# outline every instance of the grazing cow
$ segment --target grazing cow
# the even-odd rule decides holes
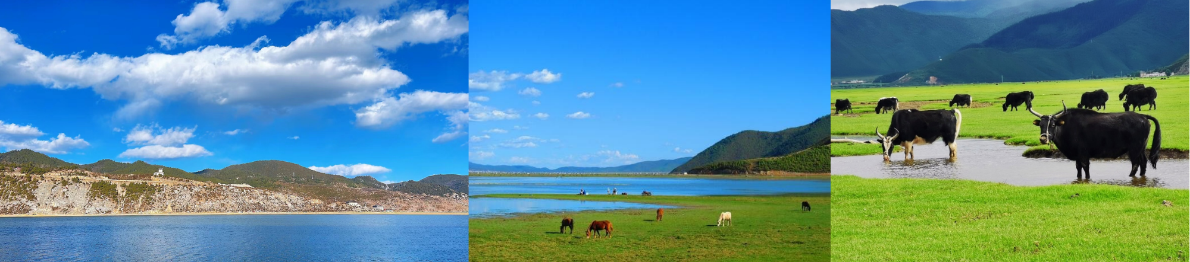
[[[1119,95],[1119,100],[1122,101],[1124,100],[1126,96],[1129,92],[1138,89],[1142,89],[1146,87],[1142,84],[1129,84],[1131,85],[1126,85],[1122,92]]]
[[[894,112],[889,126],[887,130],[889,137],[879,133],[878,127],[876,131],[878,140],[882,145],[884,161],[890,161],[890,156],[892,152],[892,145],[900,144],[907,160],[913,160],[913,144],[929,144],[941,137],[950,150],[950,161],[957,160],[957,149],[956,142],[961,126],[962,115],[958,109],[944,110],[934,110],[924,111],[909,109]]]
[[[950,107],[954,107],[956,104],[960,106],[965,106],[969,107],[972,103],[972,99],[970,95],[968,94],[956,94],[952,99],[949,104]]]
[[[722,212],[719,217],[717,226],[723,226],[725,221],[727,222],[727,226],[731,226],[731,222],[732,218],[731,216],[731,212]]]
[[[587,238],[590,238],[593,230],[595,233],[595,239],[600,237],[599,231],[604,231],[606,236],[610,238],[612,233],[612,224],[606,220],[601,221],[593,221],[586,232]]]
[[[851,107],[851,102],[847,99],[836,99],[836,104],[835,102],[836,110],[836,114],[840,114],[840,112],[846,111],[851,112],[852,108]]]
[[[621,193],[621,195],[625,195],[625,196],[629,194],[625,192],[626,193]]]
[[[899,106],[899,100],[895,97],[886,97],[878,100],[878,102],[875,110],[877,115],[885,112],[898,110]]]
[[[1150,116],[1133,112],[1111,113],[1104,113],[1083,109],[1068,110],[1063,102],[1063,110],[1053,115],[1042,115],[1030,109],[1031,113],[1038,117],[1033,123],[1041,128],[1040,143],[1045,144],[1053,142],[1068,159],[1076,161],[1077,179],[1083,179],[1083,173],[1090,180],[1089,166],[1091,158],[1116,158],[1128,153],[1132,166],[1130,177],[1135,177],[1138,167],[1143,178],[1146,171],[1145,162],[1149,159],[1154,169],[1158,160],[1161,136],[1160,126],[1157,119]],[[1153,122],[1155,129],[1153,142],[1147,159],[1145,153],[1145,144],[1149,134],[1149,119]]]
[[[642,196],[652,196],[652,193],[648,191],[643,191],[642,194]]]
[[[810,205],[807,201],[803,201],[802,204],[802,210],[805,211],[809,211],[811,210],[811,206]]]
[[[568,227],[570,228],[570,232],[572,235],[574,226],[574,221],[573,219],[569,217],[565,217],[561,222],[560,233],[565,233],[565,229]]]
[[[662,221],[663,213],[664,215],[664,210],[660,208],[656,210],[656,218],[655,220],[659,222],[660,221]]]
[[[1142,109],[1142,105],[1149,105],[1149,110],[1155,110],[1155,99],[1157,95],[1155,88],[1151,87],[1143,87],[1145,88],[1134,89],[1128,92],[1125,102],[1123,104],[1125,111],[1131,111],[1128,109],[1135,109],[1135,111],[1139,111]]]
[[[1027,109],[1032,107],[1031,102],[1034,98],[1034,94],[1030,91],[1023,91],[1021,92],[1009,93],[1006,97],[1005,102],[1002,107],[1004,111],[1008,111],[1010,107],[1015,111],[1019,109],[1018,108],[1022,103],[1025,104]]]
[[[1079,108],[1092,109],[1105,109],[1105,103],[1109,100],[1109,96],[1107,92],[1102,89],[1099,89],[1091,92],[1086,92],[1082,95],[1080,103],[1076,106]]]

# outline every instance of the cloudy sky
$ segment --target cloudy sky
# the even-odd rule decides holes
[[[883,5],[894,5],[898,6],[907,3],[914,2],[920,0],[832,0],[830,9],[837,9],[850,11],[862,8],[868,8]]]
[[[829,113],[828,101],[814,98],[827,97],[829,74],[829,15],[825,1],[777,1],[747,5],[723,5],[715,3],[653,4],[646,1],[624,3],[544,1],[489,2],[471,2],[477,18],[473,24],[469,71],[470,105],[470,161],[483,164],[528,165],[548,167],[571,166],[615,166],[644,161],[692,156],[720,139],[743,130],[775,131],[805,124]]]
[[[430,4],[391,1],[277,0],[214,0],[121,2],[25,1],[8,3],[0,11],[0,150],[28,148],[81,165],[105,159],[127,162],[139,160],[195,171],[272,158],[297,163],[317,170],[349,176],[372,175],[383,181],[417,179],[437,173],[464,173],[467,148],[467,99],[468,9],[466,1],[441,1]]]

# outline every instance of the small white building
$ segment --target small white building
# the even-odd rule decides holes
[[[1169,76],[1164,72],[1142,72],[1144,71],[1140,72],[1140,77],[1164,77]]]
[[[164,174],[164,173],[163,169],[159,168],[159,170],[157,172],[153,173],[153,176],[163,176]]]

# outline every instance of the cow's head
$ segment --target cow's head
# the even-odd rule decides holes
[[[1053,137],[1054,132],[1057,127],[1065,124],[1065,121],[1059,118],[1068,111],[1063,100],[1063,110],[1053,115],[1043,115],[1036,112],[1031,108],[1027,108],[1030,112],[1039,118],[1038,120],[1034,120],[1033,124],[1040,127],[1040,135],[1039,139],[1041,144],[1048,144]]]
[[[891,149],[894,142],[899,135],[900,131],[895,128],[892,129],[894,133],[890,133],[892,137],[887,137],[879,133],[879,128],[876,127],[877,141],[881,143],[882,150],[884,161],[890,161],[890,155],[892,151]]]

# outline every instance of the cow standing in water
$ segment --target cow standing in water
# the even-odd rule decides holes
[[[600,237],[599,231],[603,231],[607,234],[605,235],[610,238],[612,233],[612,224],[606,220],[601,221],[593,221],[586,232],[587,238],[590,238],[593,230],[595,233],[595,239]]]
[[[565,233],[565,230],[568,226],[572,235],[574,226],[574,221],[573,219],[569,217],[565,217],[561,222],[560,233]]]
[[[934,110],[922,111],[913,109],[894,111],[889,127],[886,132],[888,136],[882,134],[876,128],[877,141],[881,143],[883,151],[884,161],[890,161],[893,145],[901,145],[905,155],[905,160],[910,161],[914,159],[913,144],[929,144],[941,137],[950,150],[950,161],[957,161],[957,148],[956,141],[961,127],[962,115],[958,109],[944,110]]]
[[[1151,116],[1133,112],[1111,113],[1101,113],[1085,109],[1067,109],[1063,102],[1063,110],[1052,115],[1042,115],[1030,109],[1031,113],[1038,117],[1033,123],[1040,127],[1041,133],[1039,140],[1043,144],[1054,143],[1063,155],[1076,162],[1077,178],[1082,180],[1085,172],[1086,179],[1090,179],[1089,166],[1091,158],[1116,158],[1128,153],[1132,166],[1130,177],[1134,177],[1139,169],[1141,177],[1145,176],[1146,169],[1145,160],[1151,161],[1152,167],[1156,168],[1160,146],[1161,134],[1160,126],[1157,119]],[[1155,127],[1153,142],[1146,160],[1145,143],[1148,138],[1150,119]]]
[[[836,115],[837,115],[844,111],[850,112],[852,111],[852,107],[851,102],[847,99],[836,99],[836,104],[835,102],[836,110]]]
[[[656,210],[656,219],[654,219],[658,222],[662,221],[663,213],[664,215],[664,210],[660,208]]]
[[[802,211],[809,211],[811,210],[811,206],[810,205],[807,201],[803,201],[802,204]]]

